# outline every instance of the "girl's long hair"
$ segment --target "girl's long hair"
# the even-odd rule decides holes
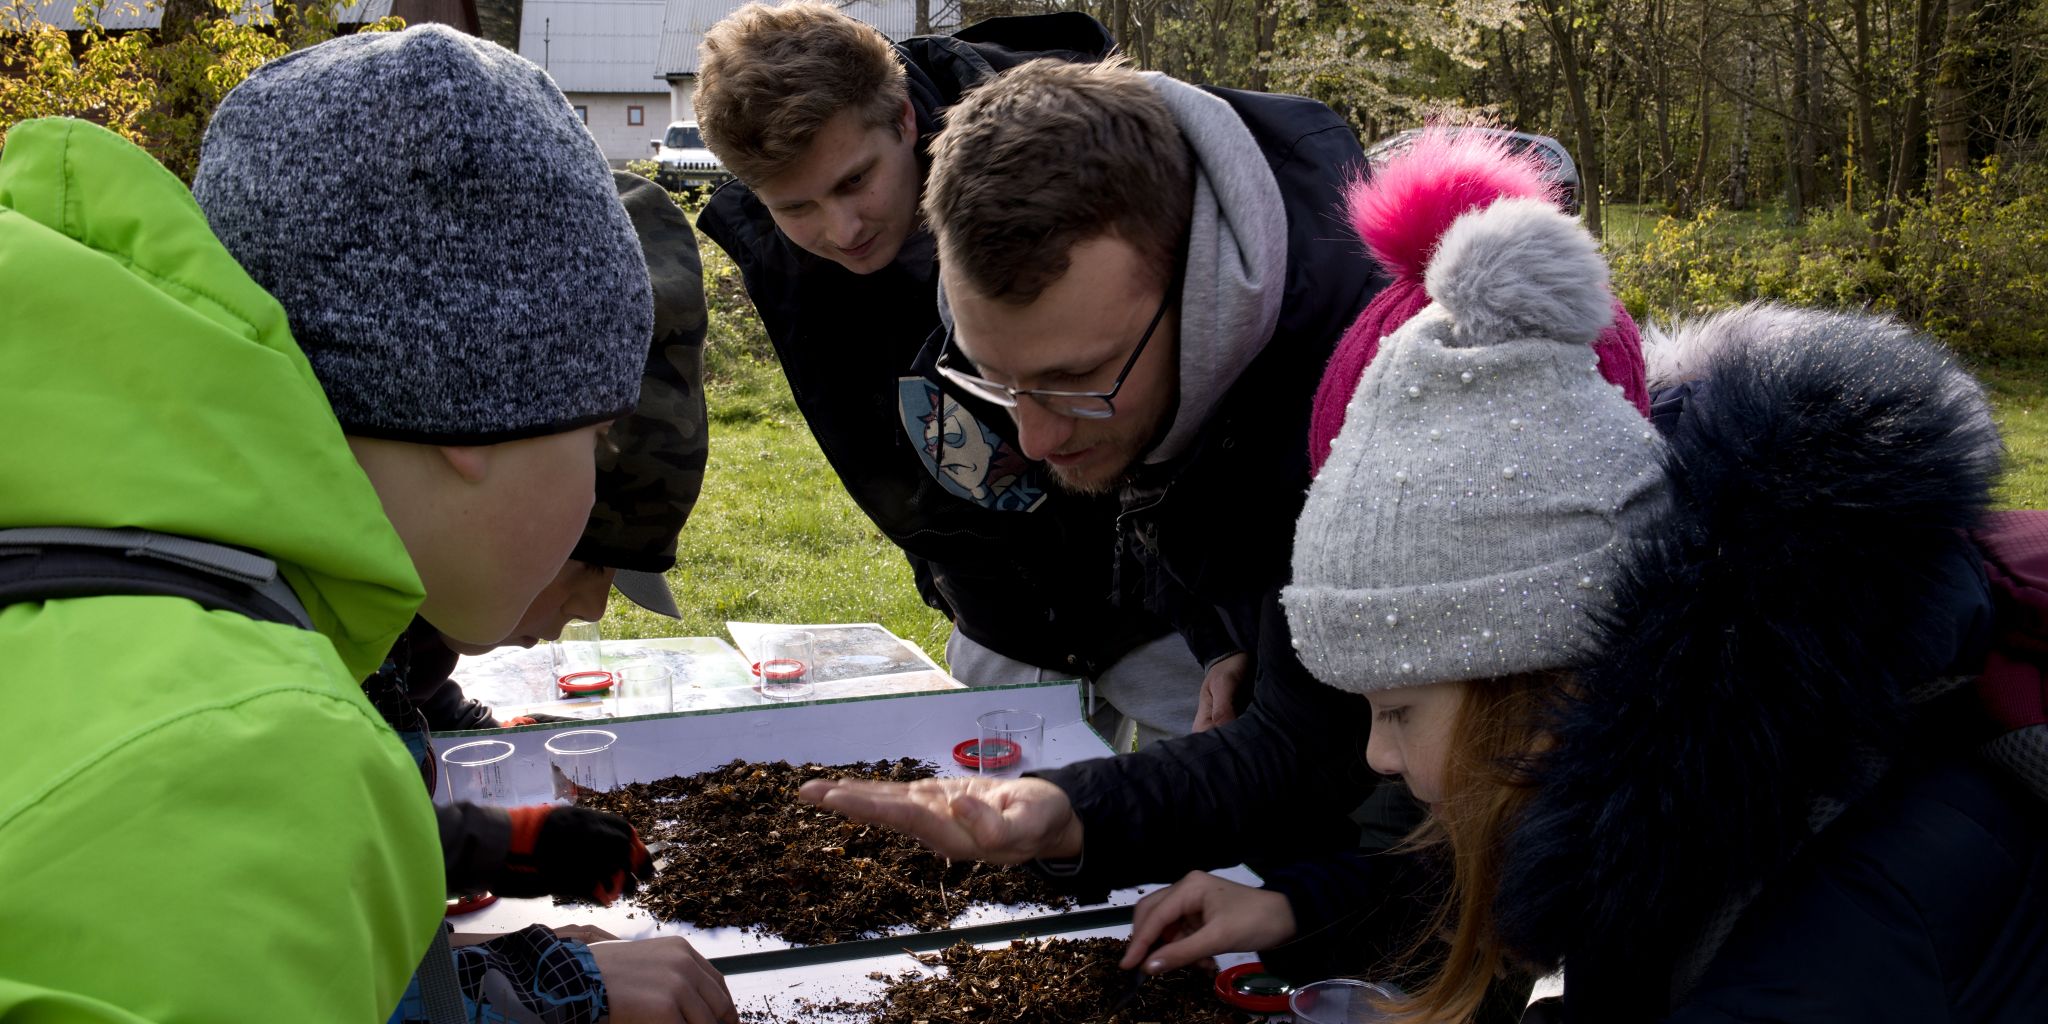
[[[1511,958],[1498,933],[1493,913],[1507,837],[1532,792],[1525,765],[1546,743],[1541,729],[1545,707],[1562,695],[1569,678],[1560,672],[1541,672],[1468,682],[1453,726],[1443,781],[1444,795],[1436,810],[1403,844],[1403,849],[1432,851],[1449,859],[1451,883],[1431,922],[1405,958],[1412,970],[1432,961],[1442,965],[1417,992],[1381,1005],[1380,1009],[1412,1024],[1461,1024],[1472,1019],[1484,1003],[1490,986],[1511,967]]]

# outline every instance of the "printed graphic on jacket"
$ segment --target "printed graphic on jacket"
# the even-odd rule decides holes
[[[1042,505],[1047,493],[1037,466],[930,380],[922,377],[899,377],[899,411],[902,424],[927,469],[949,493],[998,511],[1031,511]]]

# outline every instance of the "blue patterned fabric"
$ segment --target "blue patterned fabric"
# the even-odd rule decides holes
[[[465,1019],[475,1024],[594,1024],[607,1014],[607,993],[593,956],[586,943],[554,936],[545,926],[533,925],[479,944],[454,947],[456,969],[465,1005]],[[389,1024],[427,1024],[428,1018],[415,975]]]

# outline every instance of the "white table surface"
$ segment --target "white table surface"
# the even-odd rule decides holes
[[[951,759],[955,744],[978,735],[975,718],[985,711],[1008,708],[1037,712],[1046,720],[1043,767],[1054,767],[1113,753],[1084,719],[1080,683],[1064,682],[706,711],[601,723],[616,734],[615,761],[619,782],[628,783],[707,771],[735,759],[830,764],[912,757],[938,765],[942,775],[970,774]],[[533,924],[593,924],[625,939],[680,934],[710,957],[788,948],[787,941],[731,928],[705,928],[657,921],[625,900],[610,907],[557,906],[549,899],[502,899],[488,908],[451,919],[460,932],[499,933]],[[437,751],[478,736],[514,742],[513,772],[523,799],[540,802],[549,794],[545,739],[580,724],[436,735]],[[1040,907],[982,906],[970,908],[954,926],[1043,917],[1056,912]],[[1116,891],[1109,905],[1130,905],[1153,886]],[[1254,885],[1257,877],[1240,867],[1218,873]],[[447,800],[446,785],[436,799]]]

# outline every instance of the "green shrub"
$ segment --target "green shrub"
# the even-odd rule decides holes
[[[1898,308],[1960,350],[1976,354],[2048,352],[2048,166],[2036,164],[2005,168],[1993,159],[1972,175],[1956,174],[1947,196],[1910,207],[1899,220],[1894,243]]]
[[[165,43],[157,30],[110,34],[99,21],[108,0],[85,0],[74,9],[82,28],[75,48],[64,32],[41,21],[31,0],[0,0],[0,145],[4,145],[4,128],[25,119],[53,116],[78,117],[100,123],[141,146],[188,183],[196,171],[205,126],[223,96],[265,62],[336,35],[335,11],[355,2],[344,0],[338,8],[314,4],[293,5],[282,24],[260,0],[206,0],[212,9],[182,38]],[[361,27],[364,32],[402,29],[403,19],[387,17]]]
[[[1810,306],[1894,311],[1965,352],[1978,355],[2000,352],[2048,354],[2048,166],[2036,164],[2005,168],[1993,160],[1970,174],[1957,174],[1948,192],[1906,203],[1888,236],[1873,226],[1872,215],[1839,207],[1817,212],[1800,228],[1763,233],[1711,207],[1691,219],[1660,218],[1645,231],[1608,241],[1616,294],[1636,316],[1668,321],[1763,298]]]

